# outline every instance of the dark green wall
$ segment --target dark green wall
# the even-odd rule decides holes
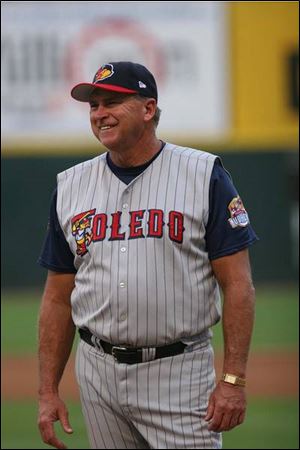
[[[1,168],[2,175],[1,179],[2,187],[1,191],[2,203],[1,230],[1,256],[2,262],[1,267],[2,287],[38,286],[44,282],[47,271],[36,264],[45,234],[47,223],[51,194],[56,184],[56,173],[57,173],[85,159],[83,158],[35,157],[25,157],[23,158],[3,158]]]
[[[233,152],[219,153],[225,166],[230,172],[247,209],[253,226],[260,239],[250,250],[253,272],[255,281],[292,281],[297,279],[297,268],[292,257],[294,253],[290,224],[290,212],[298,200],[298,153],[285,151],[279,152]],[[88,159],[90,155],[79,157],[46,157],[2,158],[2,214],[1,223],[2,287],[40,286],[44,281],[47,272],[36,264],[43,241],[46,228],[51,193],[55,185],[57,173],[81,161]]]
[[[284,152],[248,153],[237,154],[229,153],[224,154],[222,158],[225,166],[230,172],[247,209],[252,225],[261,240],[250,249],[254,278],[260,281],[289,281],[296,280],[298,275],[297,267],[293,258],[296,243],[291,232],[291,217],[292,209],[298,208],[298,152]]]

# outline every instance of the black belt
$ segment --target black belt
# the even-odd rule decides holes
[[[156,359],[182,354],[186,346],[183,342],[178,342],[160,347],[140,348],[130,348],[122,346],[117,346],[102,340],[96,337],[87,329],[79,329],[80,337],[87,343],[92,346],[100,349],[109,354],[113,355],[116,360],[120,363],[129,364],[134,364]],[[146,355],[150,355],[148,359]]]

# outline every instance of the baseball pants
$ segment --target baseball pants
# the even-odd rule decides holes
[[[115,361],[114,357],[80,340],[76,356],[76,375],[80,390],[82,408],[86,423],[91,448],[98,449],[177,449],[213,449],[222,447],[221,434],[208,430],[205,418],[209,396],[215,386],[215,375],[213,359],[213,350],[209,340],[186,347],[184,353],[174,356],[131,365],[121,364]]]

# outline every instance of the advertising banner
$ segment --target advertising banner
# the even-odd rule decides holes
[[[70,90],[74,85],[83,81],[91,81],[98,68],[108,62],[121,60],[138,62],[146,65],[156,78],[159,94],[158,104],[162,110],[159,135],[166,139],[179,139],[219,138],[228,130],[230,123],[228,56],[226,5],[220,2],[67,2],[6,2],[2,3],[2,50],[1,54],[2,68],[1,76],[2,92],[2,136],[4,144],[18,138],[24,141],[47,139],[48,143],[59,138],[62,145],[66,139],[90,136],[88,105],[76,102],[70,96]]]

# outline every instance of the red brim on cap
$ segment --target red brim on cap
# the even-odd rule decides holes
[[[76,100],[83,102],[87,102],[90,100],[90,96],[95,89],[96,88],[102,89],[104,90],[122,93],[133,94],[138,93],[138,91],[136,91],[119,86],[107,84],[85,83],[81,83],[77,85],[71,90],[71,96]]]

